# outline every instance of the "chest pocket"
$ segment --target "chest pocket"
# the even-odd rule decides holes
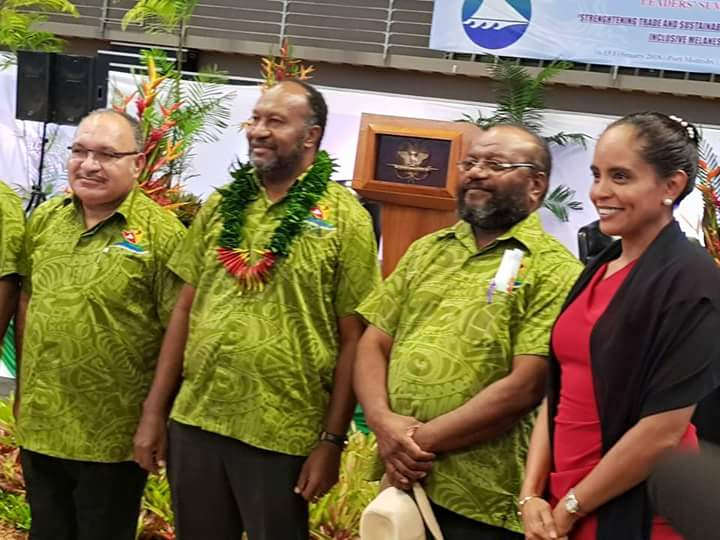
[[[301,232],[292,242],[289,257],[278,265],[278,271],[286,275],[291,276],[301,284],[309,286],[320,286],[327,290],[333,286],[339,254],[339,242],[337,229],[333,227],[319,226],[306,221]]]
[[[151,295],[153,284],[153,258],[150,252],[144,250],[140,252],[115,244],[104,248],[96,253],[93,271],[89,273],[89,282],[85,285],[91,289],[93,294],[107,301],[129,307],[131,303],[139,301],[144,304],[152,304]]]

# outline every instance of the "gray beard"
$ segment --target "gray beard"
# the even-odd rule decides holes
[[[300,142],[288,156],[280,157],[276,157],[272,160],[268,162],[255,162],[250,155],[250,160],[258,176],[262,179],[266,177],[275,177],[294,172],[302,159],[302,143]]]
[[[458,211],[460,218],[478,229],[491,231],[506,230],[526,218],[531,212],[523,193],[513,192],[500,193],[494,192],[491,199],[482,207],[470,207],[465,202],[465,190],[461,190],[458,195]]]

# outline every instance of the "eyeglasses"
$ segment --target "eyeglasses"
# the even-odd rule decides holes
[[[493,160],[477,160],[465,159],[457,162],[457,165],[461,171],[468,172],[477,166],[481,169],[486,168],[494,173],[501,173],[518,168],[525,167],[540,170],[537,165],[530,163],[506,163]]]
[[[79,146],[70,146],[66,149],[70,150],[70,159],[82,161],[86,160],[89,154],[92,154],[95,161],[100,164],[106,164],[127,156],[139,154],[139,151],[117,152],[102,150],[104,151],[87,149]]]

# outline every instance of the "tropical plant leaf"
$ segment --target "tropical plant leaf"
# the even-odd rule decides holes
[[[495,111],[490,117],[483,117],[481,113],[476,118],[466,114],[457,121],[473,123],[486,129],[498,124],[514,124],[521,125],[538,134],[543,131],[543,116],[542,111],[545,107],[545,98],[546,84],[560,73],[573,65],[569,62],[561,61],[553,62],[545,66],[533,77],[527,68],[508,60],[498,59],[490,69],[490,73],[495,82],[493,93],[497,106]],[[585,148],[588,136],[581,133],[560,133],[544,137],[549,142],[563,146],[569,144],[579,144]]]
[[[587,149],[587,141],[591,138],[587,135],[582,133],[567,133],[562,131],[552,135],[543,137],[548,143],[560,146],[566,146],[572,144],[578,145],[583,147],[583,149]]]
[[[549,210],[556,218],[562,222],[569,222],[569,211],[579,211],[583,209],[582,203],[574,199],[576,192],[572,189],[565,185],[559,185],[544,199],[543,206]]]
[[[125,15],[122,20],[122,27],[124,31],[129,24],[138,24],[149,32],[174,34],[183,26],[187,25],[197,4],[197,0],[139,0]]]
[[[67,0],[4,0],[0,9],[20,10],[28,10],[48,12],[65,13],[77,15],[77,10],[74,4]]]
[[[55,52],[62,50],[64,41],[49,32],[34,30],[36,25],[47,20],[45,13],[66,13],[78,17],[76,6],[67,0],[4,0],[0,6],[0,46],[12,51],[25,50]],[[0,65],[3,69],[14,63],[13,59],[4,58]]]

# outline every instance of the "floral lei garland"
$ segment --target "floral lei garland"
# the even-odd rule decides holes
[[[289,190],[286,196],[286,212],[269,241],[265,246],[258,261],[251,263],[249,251],[240,247],[243,237],[247,207],[259,197],[260,189],[253,177],[253,165],[240,163],[230,174],[235,179],[228,187],[217,190],[223,196],[218,209],[223,220],[223,228],[219,238],[218,259],[245,290],[257,291],[263,289],[277,260],[289,255],[292,242],[302,229],[304,221],[310,214],[310,210],[326,192],[330,177],[336,166],[334,162],[325,151],[319,151],[313,165],[302,181],[296,182]]]

